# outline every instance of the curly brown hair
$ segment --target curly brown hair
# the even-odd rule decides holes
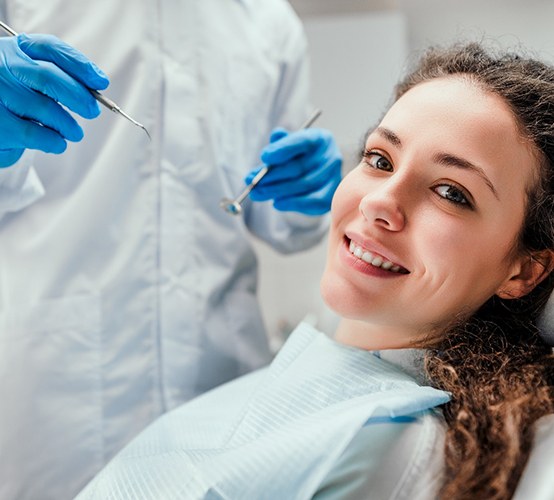
[[[435,386],[452,393],[452,400],[443,408],[447,426],[445,452],[445,479],[440,495],[442,499],[507,499],[512,497],[529,456],[534,434],[534,423],[540,417],[554,412],[554,358],[552,350],[541,338],[538,321],[554,286],[553,272],[525,297],[508,300],[493,296],[472,317],[457,321],[447,333],[427,351],[426,366],[428,375]],[[532,141],[540,166],[540,172],[534,185],[528,192],[525,222],[515,246],[518,251],[534,252],[554,249],[554,68],[535,59],[511,53],[498,54],[476,42],[444,48],[431,48],[419,61],[418,65],[396,86],[396,99],[418,84],[436,78],[464,78],[486,91],[500,96],[511,108],[523,138]]]

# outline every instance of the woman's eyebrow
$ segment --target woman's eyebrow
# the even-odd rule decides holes
[[[379,126],[374,131],[390,142],[392,144],[400,149],[402,148],[402,143],[399,137],[391,130],[385,127]]]
[[[447,167],[454,167],[469,170],[475,173],[481,177],[494,195],[499,200],[498,193],[494,186],[481,167],[478,166],[463,158],[447,153],[438,153],[433,156],[434,162]]]

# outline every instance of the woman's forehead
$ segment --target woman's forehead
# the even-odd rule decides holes
[[[368,136],[373,140],[377,137],[398,151],[416,151],[420,157],[428,154],[430,158],[444,153],[466,159],[486,170],[495,185],[499,185],[507,196],[513,196],[527,191],[534,183],[538,170],[538,156],[530,140],[523,137],[520,127],[509,104],[497,94],[487,91],[469,79],[448,77],[428,81],[417,85],[401,96],[385,115],[380,123]]]

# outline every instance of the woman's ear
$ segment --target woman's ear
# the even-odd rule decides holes
[[[501,299],[513,299],[523,297],[529,293],[544,279],[554,270],[554,250],[543,250],[522,256],[515,265],[514,273],[499,287],[496,293]]]

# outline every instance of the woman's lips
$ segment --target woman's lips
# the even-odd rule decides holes
[[[358,270],[367,274],[387,276],[395,276],[409,274],[409,271],[399,264],[389,259],[373,250],[368,250],[358,243],[345,236],[343,248],[348,253],[345,257]]]

